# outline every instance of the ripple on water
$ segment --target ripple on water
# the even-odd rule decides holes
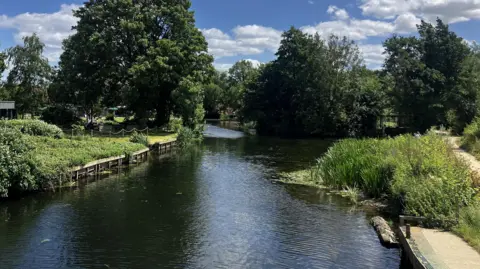
[[[0,205],[0,216],[7,216],[8,222],[0,222],[0,268],[249,268],[398,268],[400,263],[399,250],[384,249],[380,244],[362,212],[350,212],[344,201],[311,188],[271,184],[269,180],[275,171],[300,167],[315,157],[298,156],[295,152],[322,152],[324,146],[316,147],[314,142],[272,142],[250,138],[228,139],[207,138],[204,150],[161,160],[152,158],[149,163],[134,167],[129,171],[86,186],[76,191],[34,196]],[[237,133],[209,126],[206,130],[214,136],[236,137]]]

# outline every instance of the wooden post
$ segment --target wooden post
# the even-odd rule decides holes
[[[126,136],[125,135],[124,133],[125,131],[126,130],[122,129],[122,137]]]
[[[78,180],[79,178],[79,170],[76,170],[75,175],[75,179]]]
[[[406,224],[406,238],[409,239],[411,238],[411,228],[410,224]]]
[[[91,137],[93,137],[93,128],[91,131]]]

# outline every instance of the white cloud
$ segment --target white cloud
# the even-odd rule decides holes
[[[311,34],[317,33],[322,36],[326,37],[332,34],[339,36],[345,36],[351,39],[356,40],[363,40],[369,37],[378,36],[385,36],[395,31],[395,27],[392,23],[380,21],[364,20],[360,20],[352,19],[347,21],[340,20],[332,21],[322,22],[314,26],[305,26],[301,28],[304,32]]]
[[[232,63],[220,63],[214,62],[214,68],[218,70],[219,71],[225,72],[229,70],[233,65]]]
[[[395,23],[395,28],[396,32],[401,33],[408,33],[416,31],[416,26],[421,23],[420,19],[415,16],[414,14],[407,12],[397,17],[394,23]]]
[[[11,29],[15,29],[14,39],[19,44],[23,43],[22,38],[29,35],[36,33],[46,46],[44,55],[48,58],[50,62],[57,62],[62,51],[62,41],[73,33],[72,26],[76,25],[77,19],[72,15],[72,10],[78,8],[79,6],[71,4],[73,5],[61,5],[60,11],[53,13],[24,13],[13,17],[9,17],[4,15],[0,15],[0,28]]]
[[[385,58],[385,55],[383,55],[384,49],[382,45],[380,44],[361,44],[359,45],[358,46],[360,51],[362,52],[365,63],[369,68],[376,68],[380,67],[383,63]]]
[[[257,68],[258,67],[263,63],[259,61],[254,59],[244,59],[247,61],[251,62],[253,66],[253,67]]]
[[[248,25],[244,26],[238,26],[233,29],[234,38],[218,29],[214,28],[210,29],[203,29],[202,31],[209,45],[209,52],[218,59],[223,57],[239,55],[251,55],[264,53],[266,51],[275,52],[278,48],[281,38],[282,32],[273,28],[254,25]]]
[[[314,1],[310,0],[307,2],[312,5],[315,3]]]
[[[471,20],[480,18],[480,0],[362,0],[360,8],[365,16],[373,16],[384,19],[393,19],[396,17],[409,13],[428,21],[433,21],[438,17],[448,23],[452,23]]]
[[[214,62],[214,64],[213,64],[216,70],[224,72],[227,71],[233,66],[233,63],[222,63]],[[259,61],[254,59],[243,59],[243,60],[251,62],[254,67],[258,67],[263,63]]]
[[[345,20],[349,18],[349,14],[348,13],[345,9],[341,9],[336,6],[330,5],[327,10],[327,13],[333,15],[334,18],[340,20]]]

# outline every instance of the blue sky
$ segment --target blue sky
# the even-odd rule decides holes
[[[470,42],[479,39],[478,29],[480,25],[480,0],[474,0],[265,0],[192,0],[192,7],[196,15],[197,25],[208,39],[210,52],[215,56],[215,66],[219,69],[226,69],[239,59],[249,59],[256,63],[271,61],[279,44],[281,32],[293,25],[309,33],[318,33],[322,36],[327,36],[332,33],[339,35],[345,35],[356,41],[364,55],[365,63],[371,68],[379,68],[383,60],[381,42],[393,34],[411,35],[415,33],[415,26],[421,19],[432,21],[439,17],[450,23],[453,30]],[[52,64],[56,63],[61,52],[61,41],[72,33],[70,29],[76,22],[70,11],[82,4],[84,0],[4,0],[0,4],[0,50],[19,43],[22,36],[36,32],[46,45],[45,55]]]

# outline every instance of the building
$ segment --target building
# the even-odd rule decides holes
[[[17,115],[15,107],[15,102],[13,101],[0,101],[0,119],[12,119],[16,118]]]

